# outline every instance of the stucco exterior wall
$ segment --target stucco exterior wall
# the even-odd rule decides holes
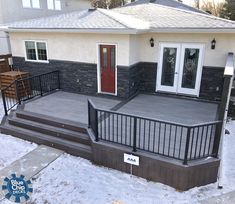
[[[154,34],[146,34],[138,35],[137,40],[135,36],[130,36],[130,42],[132,42],[132,46],[135,47],[134,43],[139,43],[139,49],[136,49],[135,52],[139,52],[138,55],[140,57],[136,58],[137,53],[131,52],[130,55],[130,65],[139,62],[137,61],[150,62],[159,62],[159,51],[160,53],[159,44],[160,42],[183,43],[201,43],[205,45],[205,52],[203,66],[209,66],[224,67],[226,60],[228,52],[235,52],[235,35],[233,34],[184,34],[180,33],[176,34],[170,34],[166,33],[158,34],[152,33]],[[211,48],[211,41],[215,38],[216,40],[216,47],[213,51]],[[149,40],[152,36],[154,38],[155,46],[151,48]]]
[[[8,36],[5,32],[1,31],[0,32],[0,55],[3,54],[8,54],[12,51],[10,51],[9,40]]]
[[[48,44],[48,53],[49,59],[73,61],[91,63],[97,63],[97,43],[117,44],[117,64],[123,66],[129,66],[141,62],[149,62],[158,63],[160,50],[159,45],[160,42],[182,43],[197,43],[204,44],[205,48],[204,59],[203,66],[214,67],[224,67],[228,52],[235,52],[235,35],[231,34],[157,34],[126,35],[97,34],[54,33],[10,33],[13,56],[25,57],[25,50],[23,42],[25,40],[45,40]],[[216,40],[216,47],[213,51],[211,48],[211,41],[215,38]],[[149,40],[152,36],[154,39],[155,46],[151,48]]]
[[[117,65],[128,66],[129,64],[129,35],[121,35],[99,34],[82,34],[60,33],[10,33],[11,44],[12,52],[13,56],[25,57],[25,53],[24,40],[37,40],[46,41],[48,48],[48,59],[59,60],[72,61],[89,63],[93,63],[97,64],[97,55],[98,43],[117,44]]]

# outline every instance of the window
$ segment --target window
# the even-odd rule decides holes
[[[24,8],[40,8],[40,0],[22,0],[22,4]]]
[[[47,0],[48,9],[53,10],[61,10],[61,0]]]
[[[25,41],[26,56],[26,60],[31,61],[42,61],[46,62],[48,61],[47,54],[47,47],[46,42],[29,41]]]

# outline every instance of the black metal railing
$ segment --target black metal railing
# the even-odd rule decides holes
[[[186,125],[159,120],[136,116],[137,115],[119,113],[117,112],[104,110],[95,108],[91,101],[88,101],[89,121],[88,120],[89,126],[93,132],[97,141],[101,140],[115,143],[127,146],[132,148],[132,151],[142,150],[154,153],[179,160],[182,160],[185,165],[189,161],[208,157],[214,155],[213,148],[216,136],[216,129],[222,123],[219,121],[212,122],[195,125]]]
[[[2,97],[5,114],[6,115],[8,115],[8,112],[23,101],[25,101],[33,98],[37,96],[42,96],[47,93],[49,93],[55,90],[60,89],[60,84],[59,71],[54,71],[46,73],[30,77],[19,79],[16,80],[7,87],[2,90]]]

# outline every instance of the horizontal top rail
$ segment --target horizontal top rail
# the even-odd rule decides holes
[[[223,121],[217,121],[219,120],[207,122],[203,123],[201,123],[190,125],[174,122],[169,121],[165,120],[153,119],[155,118],[148,117],[144,117],[133,114],[127,114],[110,110],[106,110],[101,108],[97,108],[94,104],[89,98],[88,100],[89,102],[96,110],[105,112],[114,114],[118,114],[123,116],[134,117],[140,119],[149,120],[151,121],[160,123],[164,123],[168,125],[174,125],[186,128],[190,128],[199,127],[210,125],[221,123]]]
[[[28,79],[30,79],[42,76],[47,75],[53,73],[59,72],[59,70],[54,70],[56,71],[47,72],[42,74],[34,75],[29,77],[21,78],[23,79],[18,79],[15,81],[20,81],[18,82]]]

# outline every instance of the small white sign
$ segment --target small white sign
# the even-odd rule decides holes
[[[139,166],[139,157],[137,156],[131,155],[133,154],[128,154],[124,153],[124,162],[127,163],[134,165]]]

